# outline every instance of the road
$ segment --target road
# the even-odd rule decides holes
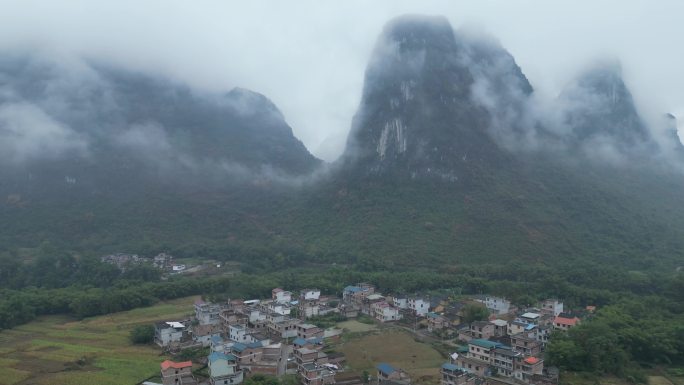
[[[286,374],[287,367],[288,363],[288,359],[290,355],[293,351],[293,346],[291,345],[285,345],[283,342],[281,352],[281,356],[278,365],[278,376],[280,376]]]

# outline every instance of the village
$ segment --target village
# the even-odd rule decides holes
[[[376,362],[374,372],[348,373],[345,355],[330,348],[346,335],[344,328],[317,326],[316,322],[325,319],[363,319],[385,327],[392,325],[424,340],[442,341],[449,349],[439,371],[440,385],[491,384],[503,385],[522,384],[549,385],[558,383],[558,368],[544,366],[543,352],[553,331],[563,332],[575,326],[596,309],[592,306],[573,312],[567,311],[560,300],[548,299],[530,308],[518,308],[505,298],[485,295],[463,296],[457,299],[432,296],[395,294],[383,295],[371,284],[360,283],[346,287],[337,295],[322,295],[319,289],[305,289],[295,293],[279,288],[273,288],[271,298],[246,300],[234,299],[219,304],[199,300],[194,304],[195,318],[184,320],[170,320],[156,324],[154,342],[165,352],[173,354],[189,349],[208,348],[208,354],[197,359],[178,362],[165,359],[160,365],[160,377],[163,385],[217,384],[239,384],[255,374],[275,376],[295,375],[301,385],[356,385],[366,384],[405,385],[422,383],[401,368],[386,362]],[[483,319],[469,322],[467,312],[475,307],[483,310]],[[197,365],[207,367],[198,375]],[[392,345],[393,341],[388,337],[384,344]],[[148,385],[156,382],[143,382]]]

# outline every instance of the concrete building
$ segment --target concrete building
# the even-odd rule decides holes
[[[163,385],[196,385],[197,382],[192,373],[192,361],[179,362],[169,361],[171,360],[166,360],[161,363],[161,376]]]
[[[155,336],[154,340],[156,344],[162,347],[166,347],[175,342],[180,342],[188,335],[187,329],[183,323],[174,321],[167,322],[160,322],[155,324]]]
[[[511,308],[511,302],[504,298],[492,296],[485,296],[484,301],[485,306],[493,313],[498,315],[501,314],[506,314],[510,312]]]
[[[227,354],[220,352],[212,352],[208,358],[208,364],[210,380],[211,385],[216,385],[239,384],[243,382],[244,376],[243,371],[238,368],[237,357],[231,354]]]

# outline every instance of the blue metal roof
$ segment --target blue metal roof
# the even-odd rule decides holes
[[[359,292],[363,289],[357,286],[348,286],[343,290],[346,292]]]
[[[302,338],[295,338],[297,339],[293,340],[293,344],[296,345],[302,346],[306,344],[307,342],[308,341]]]
[[[444,363],[441,368],[452,371],[461,370],[458,366],[451,363]]]
[[[247,347],[247,346],[241,343],[236,343],[230,348],[235,351],[240,352],[244,351]]]
[[[258,348],[263,346],[261,342],[251,342],[253,343],[248,343],[247,346],[249,348]]]
[[[223,343],[223,339],[219,336],[212,336],[211,338],[211,342],[215,344],[219,344]]]
[[[397,370],[390,365],[391,364],[385,363],[381,363],[376,366],[376,367],[379,371],[385,375],[389,375],[396,371]]]
[[[214,362],[218,360],[237,361],[237,359],[234,355],[230,354],[226,354],[219,352],[214,352],[209,355],[208,359],[210,362]]]
[[[502,344],[500,343],[484,339],[474,339],[468,342],[471,344],[487,349],[489,349],[501,346]]]

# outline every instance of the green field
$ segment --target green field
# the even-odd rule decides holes
[[[0,332],[0,369],[3,374],[0,378],[0,385],[55,385],[109,385],[134,384],[159,372],[159,362],[166,358],[160,356],[160,349],[155,346],[133,346],[128,340],[129,332],[134,325],[181,318],[192,313],[192,303],[196,297],[188,297],[163,303],[150,307],[85,319],[80,321],[61,316],[43,317],[33,322],[13,329]]]
[[[376,371],[375,367],[378,363],[386,362],[407,372],[414,383],[428,384],[439,383],[439,369],[446,360],[439,352],[427,344],[416,341],[413,336],[403,330],[395,329],[388,329],[379,333],[352,339],[341,344],[335,348],[344,353],[347,359],[346,363],[350,370],[360,375],[366,369],[373,377]]]

